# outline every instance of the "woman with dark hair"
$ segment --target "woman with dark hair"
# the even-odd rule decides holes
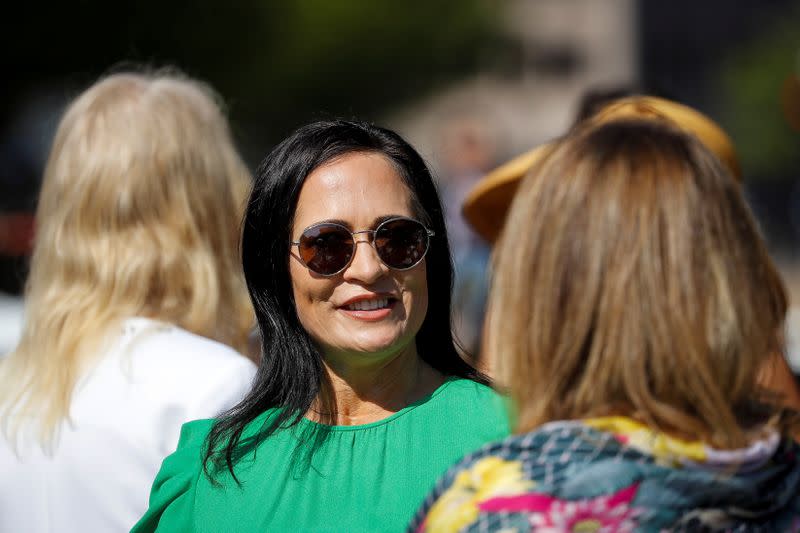
[[[220,418],[186,424],[177,452],[166,459],[153,487],[149,509],[134,531],[185,531],[396,531],[404,526],[435,480],[459,456],[509,431],[499,398],[486,384],[486,378],[458,357],[450,329],[450,301],[453,272],[441,205],[430,173],[420,155],[396,133],[364,123],[336,121],[314,123],[300,128],[274,149],[260,166],[244,220],[242,253],[245,276],[263,337],[262,362],[252,391],[241,403]]]

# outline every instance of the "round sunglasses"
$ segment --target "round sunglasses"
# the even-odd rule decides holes
[[[298,247],[300,261],[310,270],[324,276],[334,276],[347,268],[355,255],[357,243],[355,236],[359,234],[372,234],[371,244],[382,263],[393,270],[408,270],[420,263],[428,251],[431,236],[435,233],[416,220],[403,217],[395,217],[382,222],[373,230],[352,231],[341,224],[330,222],[324,222],[312,225],[303,231],[298,241],[290,241]]]

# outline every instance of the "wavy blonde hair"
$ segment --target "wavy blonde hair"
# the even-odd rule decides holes
[[[786,292],[737,184],[700,141],[665,122],[631,119],[584,126],[558,143],[552,153],[530,171],[515,198],[496,253],[484,346],[500,383],[508,387],[518,410],[517,432],[526,432],[548,421],[618,414],[632,416],[660,430],[700,439],[723,449],[745,445],[749,426],[781,419],[757,385],[758,371],[781,346],[779,337],[787,307]]]
[[[252,178],[234,147],[228,125],[216,96],[208,86],[171,71],[147,73],[117,73],[97,82],[71,103],[59,124],[47,163],[36,216],[37,230],[26,294],[25,324],[19,345],[0,365],[0,414],[6,436],[31,423],[44,446],[52,444],[59,423],[69,417],[70,401],[75,384],[102,352],[103,343],[127,317],[142,316],[168,322],[244,351],[254,318],[238,260],[240,222]]]

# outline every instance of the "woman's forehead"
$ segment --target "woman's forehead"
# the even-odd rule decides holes
[[[321,220],[344,220],[355,226],[367,223],[388,214],[411,216],[411,195],[403,179],[392,162],[382,154],[366,153],[353,153],[341,157],[317,168],[308,175],[301,189],[294,218],[295,226],[303,227]]]

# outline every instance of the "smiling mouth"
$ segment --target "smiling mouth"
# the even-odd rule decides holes
[[[376,299],[370,299],[353,302],[342,307],[342,309],[350,311],[372,311],[390,308],[396,299],[393,298],[380,298]]]

